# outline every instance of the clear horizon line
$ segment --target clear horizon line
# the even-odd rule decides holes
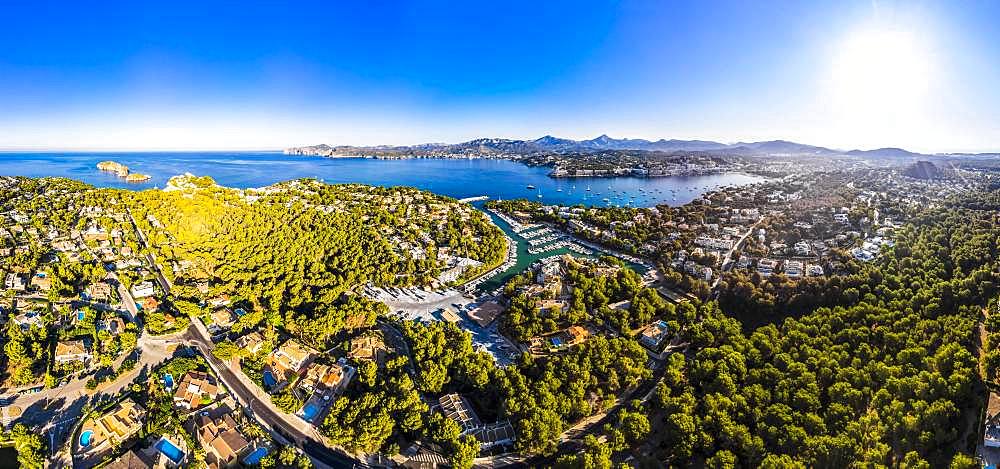
[[[99,153],[135,152],[144,153],[177,152],[282,152],[287,149],[322,145],[360,147],[404,147],[424,145],[455,145],[474,140],[491,138],[515,140],[529,142],[552,134],[548,133],[539,138],[480,137],[454,142],[433,142],[429,141],[417,143],[397,144],[372,143],[366,144],[335,144],[323,142],[317,143],[288,145],[270,148],[238,147],[220,148],[222,147],[197,148],[183,147],[179,148],[161,147],[80,147],[0,146],[0,153],[33,153],[56,152],[78,153],[82,152]],[[677,138],[609,137],[618,140],[644,140],[655,143],[660,140],[707,141],[728,145],[735,145],[741,143],[755,143],[773,141],[782,141],[824,148],[843,153],[855,150],[868,151],[886,148],[898,148],[920,154],[929,155],[970,154],[968,155],[1000,154],[1000,149],[994,150],[964,150],[928,151],[911,150],[904,146],[892,145],[867,148],[856,146],[850,149],[844,149],[833,146],[800,142],[783,138],[758,140],[750,139],[739,139],[730,142],[703,138]],[[578,142],[591,139],[579,139],[565,138]]]
[[[39,147],[25,148],[8,148],[0,147],[0,154],[5,153],[47,153],[54,152],[77,153],[185,153],[195,153],[200,152],[204,153],[217,152],[284,152],[284,148],[277,149],[243,148],[218,148],[204,149],[182,148],[177,149],[165,148],[53,148],[43,148]]]

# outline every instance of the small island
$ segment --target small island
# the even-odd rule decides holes
[[[128,166],[114,161],[102,161],[97,164],[97,168],[102,171],[111,172],[115,173],[119,177],[124,178],[128,182],[143,182],[149,180],[151,176],[137,173],[130,173]]]

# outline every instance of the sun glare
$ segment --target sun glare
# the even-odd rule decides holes
[[[852,35],[843,45],[835,59],[833,73],[835,99],[838,106],[851,112],[874,113],[885,116],[901,115],[920,105],[927,93],[930,75],[929,55],[917,36],[909,32],[897,31],[869,30]]]

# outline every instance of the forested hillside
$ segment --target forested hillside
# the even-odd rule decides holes
[[[698,312],[699,320],[687,325],[683,334],[691,343],[687,356],[676,355],[647,410],[655,431],[640,445],[590,440],[585,453],[560,459],[568,467],[598,464],[622,456],[618,451],[633,449],[641,465],[732,467],[820,467],[877,466],[914,467],[972,466],[970,454],[978,438],[977,419],[985,393],[977,362],[978,322],[982,319],[983,307],[997,292],[1000,225],[997,193],[970,199],[954,200],[948,207],[921,213],[899,236],[895,248],[851,277],[832,281],[817,304],[828,304],[798,318],[744,333],[740,323],[727,313],[739,315],[738,304],[728,303],[725,314],[715,302],[702,305]]]
[[[258,190],[241,191],[218,187],[208,178],[187,178],[175,182],[175,190],[137,192],[131,203],[134,219],[166,259],[177,260],[164,266],[184,293],[184,287],[207,281],[212,291],[234,294],[267,311],[312,311],[335,302],[345,291],[366,283],[401,286],[432,283],[442,269],[443,250],[450,256],[468,257],[490,267],[499,263],[505,250],[502,234],[480,211],[450,199],[408,188],[385,188],[357,185],[328,185],[308,180],[288,182]]]

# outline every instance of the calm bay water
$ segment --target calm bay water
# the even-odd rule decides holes
[[[548,168],[528,167],[520,163],[504,160],[425,159],[381,160],[357,158],[328,158],[285,155],[279,152],[186,152],[126,153],[38,152],[34,153],[0,153],[0,175],[37,177],[52,176],[71,178],[100,187],[112,187],[138,190],[164,186],[170,177],[187,172],[200,176],[211,176],[221,185],[241,188],[260,187],[286,180],[307,177],[317,178],[329,183],[360,183],[385,186],[410,186],[457,198],[487,195],[492,199],[529,198],[547,203],[605,205],[652,206],[658,204],[682,205],[706,192],[722,186],[741,185],[761,181],[759,177],[737,173],[690,177],[646,178],[601,178],[555,179],[547,177]],[[96,170],[96,163],[111,159],[129,166],[131,171],[153,176],[147,183],[128,183],[114,175]]]

